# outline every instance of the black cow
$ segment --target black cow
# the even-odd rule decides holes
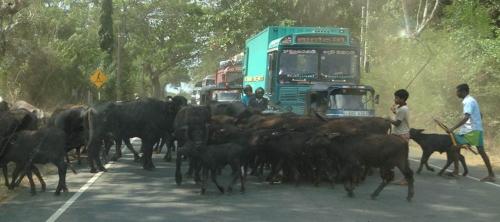
[[[210,109],[205,106],[188,106],[181,109],[176,116],[174,123],[174,134],[175,138],[178,142],[178,146],[182,147],[186,142],[190,141],[198,147],[202,147],[206,145],[209,137]],[[196,175],[195,180],[199,182],[199,174],[200,166],[198,163],[198,158],[194,156],[187,156],[191,158],[190,167],[187,174],[190,175],[195,171]],[[176,182],[178,186],[182,183],[181,164],[182,160],[182,156],[178,151],[176,162]]]
[[[82,106],[76,106],[71,108],[65,109],[61,109],[53,113],[48,122],[48,127],[54,127],[59,129],[65,132],[66,152],[70,152],[71,150],[76,149],[77,158],[78,164],[81,164],[80,154],[80,150],[85,144],[84,118],[86,108]],[[67,154],[66,159],[68,163],[71,163]]]
[[[32,194],[36,193],[35,187],[32,176],[32,170],[39,179],[42,186],[42,190],[45,190],[45,183],[40,174],[33,164],[42,164],[53,163],[58,169],[59,180],[55,194],[59,195],[61,191],[67,192],[68,190],[66,184],[66,173],[67,165],[64,159],[66,153],[65,148],[65,133],[57,128],[43,128],[35,131],[21,131],[15,134],[13,140],[11,140],[7,147],[5,154],[2,159],[3,163],[6,164],[11,161],[15,163],[16,167],[13,172],[12,177],[12,182],[9,188],[13,188],[16,184],[17,179],[21,172],[25,170],[29,180]]]
[[[411,128],[410,131],[410,138],[414,140],[422,149],[422,155],[419,168],[418,167],[417,173],[420,173],[424,165],[425,165],[428,171],[434,171],[434,169],[428,165],[428,160],[432,154],[432,153],[437,152],[441,153],[446,152],[447,158],[447,162],[446,166],[453,162],[457,157],[461,163],[464,169],[463,176],[465,176],[468,174],[468,170],[464,156],[460,153],[460,149],[459,149],[452,144],[452,141],[449,135],[441,134],[427,134],[421,133],[425,130],[421,129],[415,129]],[[445,168],[444,168],[437,174],[441,175],[444,172]],[[458,171],[458,169],[455,170]]]
[[[237,144],[229,143],[214,145],[210,145],[201,147],[190,141],[179,150],[179,153],[193,157],[196,157],[200,162],[203,172],[201,194],[205,194],[207,186],[209,172],[213,181],[221,193],[224,193],[224,188],[218,183],[217,178],[218,171],[228,165],[231,167],[233,174],[233,178],[227,189],[228,192],[232,192],[232,187],[238,179],[240,179],[241,187],[240,191],[244,192],[245,188],[244,183],[244,173],[241,169],[243,160],[245,155],[245,148]]]
[[[329,146],[332,152],[342,162],[341,167],[340,178],[344,180],[344,185],[349,196],[353,196],[354,185],[358,183],[363,176],[362,167],[367,165],[380,168],[380,174],[383,181],[376,190],[371,195],[372,199],[376,198],[381,191],[389,182],[393,180],[394,176],[393,168],[396,167],[402,172],[408,182],[408,189],[407,200],[410,202],[414,194],[414,184],[413,172],[409,166],[408,156],[409,150],[408,143],[399,137],[394,135],[373,134],[367,135],[343,135],[342,134],[329,136],[321,135],[317,135],[307,143],[318,145]]]
[[[151,171],[154,167],[152,160],[152,152],[154,144],[166,133],[173,130],[173,122],[179,105],[174,102],[166,102],[154,99],[141,99],[135,101],[119,103],[106,103],[94,107],[87,113],[86,118],[88,119],[89,137],[88,147],[89,163],[91,168],[91,172],[97,172],[95,165],[101,170],[105,170],[99,158],[102,140],[109,132],[116,138],[128,138],[137,137],[141,138],[144,155],[143,168]]]
[[[4,157],[8,149],[9,145],[12,141],[14,139],[15,133],[24,130],[31,130],[36,128],[37,122],[35,117],[33,117],[32,113],[28,111],[17,109],[19,110],[13,111],[0,112],[0,162],[2,162],[0,165],[3,169],[3,173],[5,178],[5,185],[10,188],[7,172],[7,165],[8,161],[4,161]]]

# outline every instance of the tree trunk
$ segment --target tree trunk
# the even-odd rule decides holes
[[[151,78],[150,78],[153,91],[153,97],[156,98],[162,98],[163,96],[163,89],[161,89],[160,78],[159,74],[157,73],[151,73]]]

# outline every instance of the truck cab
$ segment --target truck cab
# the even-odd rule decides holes
[[[271,105],[270,109],[274,112],[290,111],[302,115],[309,115],[313,112],[320,112],[330,118],[361,116],[373,116],[375,97],[373,87],[360,85],[359,48],[352,40],[349,29],[328,27],[269,27],[247,41],[245,50],[244,79],[244,85],[251,85],[254,89],[260,87],[265,89]]]

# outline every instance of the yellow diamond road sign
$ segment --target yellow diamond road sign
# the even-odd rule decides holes
[[[90,80],[97,88],[101,88],[103,84],[107,81],[107,77],[106,76],[100,69],[96,69],[96,71],[91,75]]]

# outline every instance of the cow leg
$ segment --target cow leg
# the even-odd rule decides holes
[[[440,177],[448,167],[454,162],[453,157],[453,155],[448,152],[447,155],[447,161],[445,165],[440,171],[438,174]],[[449,151],[452,152],[454,151]]]
[[[70,163],[69,154],[68,155],[69,152],[70,151],[66,152],[65,156],[67,164],[68,163]]]
[[[189,157],[188,172],[185,174],[187,178],[191,178],[193,174],[195,162],[196,161],[192,156],[190,159]]]
[[[241,164],[239,160],[233,160],[230,166],[231,166],[233,179],[232,180],[227,189],[227,190],[230,194],[232,192],[232,188],[236,182],[239,178],[242,178],[242,175]]]
[[[41,189],[43,193],[44,192],[46,191],[46,184],[41,174],[36,166],[32,166],[32,170],[34,174],[35,174],[39,181],[41,185]]]
[[[429,167],[427,162],[432,153],[430,152],[424,151],[426,152],[423,152],[420,163],[419,167],[417,171],[417,174],[420,174],[423,167],[425,165],[427,170],[432,171],[433,173],[434,169],[430,167]]]
[[[167,136],[166,141],[167,144],[166,145],[167,151],[163,159],[167,162],[171,162],[172,160],[172,149],[173,149],[175,144],[174,143],[174,139],[172,138],[168,138]],[[161,148],[160,151],[161,153]]]
[[[158,154],[159,152],[158,153],[159,149],[159,144],[161,144],[161,138],[159,142],[158,140],[153,146],[153,151]]]
[[[134,161],[137,162],[141,159],[138,152],[136,151],[130,142],[129,139],[124,139],[123,141],[130,152],[132,152],[134,156]]]
[[[36,195],[36,190],[32,175],[32,173],[31,168],[33,167],[28,167],[27,171],[26,169],[26,174],[28,178],[30,185],[30,189],[31,195]]]
[[[80,165],[81,165],[81,146],[79,146],[76,148],[77,160],[77,164]]]
[[[215,169],[210,169],[211,176],[212,180],[217,187],[221,193],[224,193],[224,188],[218,183],[217,178],[216,169],[214,168]]]
[[[459,160],[463,167],[464,171],[462,175],[465,176],[467,176],[468,172],[468,168],[464,157],[463,155],[459,153],[459,157],[458,155]]]
[[[152,161],[152,158],[153,144],[150,139],[143,139],[141,147],[143,151],[143,157],[144,161],[143,165],[143,169],[148,170],[153,170],[155,167]]]
[[[344,181],[344,188],[348,194],[348,197],[354,197],[354,193],[353,192],[355,188],[354,183],[354,178],[353,169],[349,167],[343,167],[341,170],[340,174],[348,176],[347,177]],[[343,177],[342,179],[344,179]]]
[[[283,170],[283,163],[284,161],[280,159],[277,163],[273,163],[271,166],[271,171],[266,179],[266,181],[270,182],[272,184],[274,182],[273,180],[279,172],[282,168]]]
[[[201,193],[202,195],[206,193],[206,191],[208,180],[208,168],[204,167],[203,166],[202,172],[203,170],[202,174],[202,178]]]
[[[2,165],[2,169],[4,177],[5,186],[8,188],[10,188],[8,176],[8,169],[7,165],[4,165],[3,167]]]
[[[103,140],[104,148],[102,156],[105,162],[109,161],[109,153],[112,145],[112,141],[108,138],[104,138]],[[116,161],[115,156],[118,154],[114,153],[116,154],[111,158],[112,161]],[[118,144],[116,144],[114,145],[118,146]],[[114,142],[116,143],[116,141]]]
[[[87,146],[88,163],[90,168],[90,172],[92,173],[96,173],[98,172],[97,169],[96,164],[97,166],[97,161],[99,158],[99,153],[101,145],[102,145],[101,140],[95,140],[93,141],[89,141],[89,143]]]
[[[382,179],[382,182],[377,188],[371,195],[371,199],[375,199],[388,183],[392,182],[391,181],[394,177],[394,172],[389,168],[380,168],[380,175]]]
[[[17,179],[23,167],[24,166],[20,166],[22,165],[16,163],[16,166],[12,174],[12,178],[11,183],[9,189],[13,190],[16,186]]]
[[[122,145],[122,139],[116,139],[115,142],[115,154],[109,159],[112,161],[116,161],[120,158],[122,157],[121,147]],[[106,152],[106,156],[109,156],[109,147]]]
[[[432,151],[431,153],[429,153],[425,160],[425,166],[427,170],[433,172],[435,171],[434,168],[433,169],[430,165],[429,167],[428,161],[431,155],[432,155]]]
[[[240,166],[238,172],[239,170],[240,180],[240,185],[241,183],[240,191],[241,193],[245,192],[245,187],[246,173],[246,169],[245,169]]]
[[[199,184],[201,182],[200,173],[202,166],[201,167],[201,163],[198,159],[196,162],[195,160],[193,167],[194,165],[194,178],[195,184]]]
[[[54,163],[58,169],[59,180],[58,183],[55,193],[55,195],[60,195],[61,190],[62,191],[64,192],[68,192],[68,190],[66,184],[66,178],[67,164],[63,162],[59,161],[58,162],[54,162]]]
[[[404,176],[408,184],[408,186],[407,201],[409,201],[410,202],[414,195],[414,177],[413,172],[409,166],[409,162],[406,160],[401,164],[397,166],[400,171]]]
[[[175,177],[176,183],[177,185],[181,185],[182,181],[181,164],[182,166],[182,155],[180,151],[179,150],[176,154],[176,168]]]

